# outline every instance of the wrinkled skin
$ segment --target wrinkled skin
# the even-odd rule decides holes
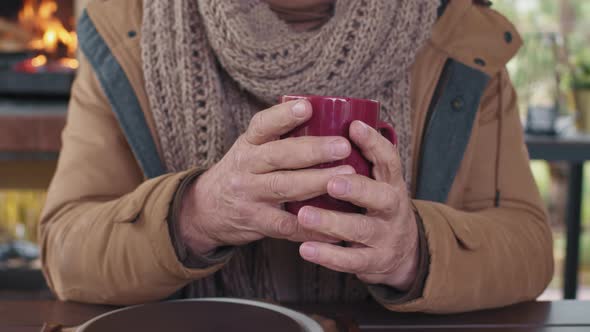
[[[407,289],[415,278],[417,255],[417,226],[411,203],[402,174],[399,156],[394,146],[376,131],[358,120],[350,126],[350,138],[373,165],[374,180],[354,173],[353,167],[346,166],[324,169],[303,169],[322,163],[348,158],[351,151],[350,142],[342,137],[303,137],[278,139],[284,134],[310,118],[312,113],[311,105],[305,100],[287,102],[257,113],[252,119],[246,132],[240,136],[222,160],[200,176],[183,199],[180,216],[181,239],[196,253],[206,253],[220,246],[241,245],[267,237],[279,238],[303,243],[299,252],[304,259],[337,271],[356,274],[363,281],[390,285],[399,289]],[[325,193],[368,209],[366,214],[349,214],[309,207],[302,208],[297,217],[281,209],[281,203],[308,199]],[[345,247],[333,244],[344,240],[350,244]]]
[[[402,168],[398,152],[392,144],[374,129],[359,121],[355,121],[351,125],[349,135],[351,139],[373,165],[374,180],[364,176],[355,174],[334,176],[329,182],[327,189],[329,195],[368,209],[366,214],[350,214],[309,207],[302,208],[298,215],[298,220],[303,228],[352,243],[346,247],[315,241],[306,242],[300,248],[300,253],[304,259],[337,271],[356,274],[363,281],[373,284],[386,284],[402,290],[408,289],[415,278],[417,266],[417,230],[416,217],[411,206],[411,201],[402,176]]]
[[[206,252],[220,245],[241,245],[267,237],[282,238],[301,242],[314,239],[326,241],[331,239],[304,229],[297,223],[297,217],[281,209],[281,203],[288,201],[302,200],[326,193],[328,181],[336,174],[347,174],[354,173],[354,168],[347,166],[325,169],[297,170],[321,163],[347,158],[351,150],[350,143],[343,137],[306,137],[278,139],[282,135],[309,119],[312,113],[311,106],[308,101],[292,101],[257,113],[253,118],[246,132],[238,138],[233,146],[221,161],[201,176],[186,197],[181,209],[181,232],[188,235],[185,242],[198,252]]]

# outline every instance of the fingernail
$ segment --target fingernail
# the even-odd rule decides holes
[[[300,101],[299,101],[293,105],[291,109],[295,117],[299,117],[300,118],[306,116],[307,114],[306,102],[302,100]]]
[[[342,196],[348,193],[350,186],[350,184],[348,180],[340,178],[336,178],[332,180],[331,181],[329,185],[331,187],[329,188],[331,193],[336,194],[334,195]]]
[[[335,174],[338,175],[343,175],[356,174],[356,170],[353,167],[349,165],[344,165],[346,166],[341,166],[335,169]]]
[[[300,254],[306,258],[312,258],[316,257],[317,253],[317,248],[310,244],[305,243],[301,245],[300,250]]]
[[[336,157],[344,157],[348,155],[349,151],[349,145],[344,141],[339,139],[339,140],[332,141],[330,144],[331,151],[333,156]]]
[[[361,121],[356,121],[357,125],[356,124],[357,130],[358,136],[360,136],[362,138],[367,136],[368,132],[368,125]]]
[[[302,223],[309,226],[313,226],[318,225],[320,221],[320,217],[318,212],[311,208],[307,208],[300,209],[302,216]]]

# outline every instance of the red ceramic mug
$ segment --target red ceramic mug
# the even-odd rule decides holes
[[[299,126],[283,137],[316,136],[341,136],[349,139],[349,126],[355,120],[359,120],[372,127],[379,130],[384,136],[395,145],[397,141],[395,130],[391,125],[379,120],[380,103],[374,100],[340,97],[305,95],[286,95],[281,98],[281,103],[297,99],[306,99],[311,103],[313,110],[312,117],[305,123]],[[354,213],[360,213],[362,209],[350,203],[333,198],[326,194],[308,200],[296,202],[289,202],[285,204],[286,210],[296,215],[300,208],[307,205],[332,210]],[[359,149],[353,143],[350,157],[340,161],[317,165],[312,168],[327,168],[345,165],[351,165],[357,173],[371,178],[371,163],[363,157]]]

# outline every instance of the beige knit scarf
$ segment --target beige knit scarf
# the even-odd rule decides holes
[[[281,94],[339,95],[375,99],[382,103],[382,119],[394,125],[398,135],[400,152],[406,181],[411,181],[411,111],[409,93],[409,69],[419,48],[429,37],[439,0],[340,0],[335,3],[333,18],[317,30],[296,33],[261,0],[145,0],[141,43],[147,92],[161,143],[165,165],[168,171],[175,172],[196,166],[209,167],[220,159],[236,137],[245,130],[253,114],[269,105],[276,104]],[[197,295],[225,295],[249,297],[275,297],[267,261],[258,256],[265,250],[256,243],[240,249],[239,253],[221,273],[198,283]],[[326,298],[334,299],[334,293]]]

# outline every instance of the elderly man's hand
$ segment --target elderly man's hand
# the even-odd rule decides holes
[[[304,169],[319,164],[343,159],[349,156],[351,149],[349,141],[342,137],[302,137],[279,139],[283,135],[308,120],[312,114],[311,104],[305,100],[287,102],[259,112],[253,117],[246,132],[239,137],[223,159],[199,177],[183,199],[180,210],[179,227],[181,240],[195,253],[205,253],[219,246],[245,244],[266,237],[281,238],[299,242],[314,240],[329,242],[335,239],[300,227],[295,216],[281,209],[281,203],[308,199],[326,193],[328,183],[334,175],[355,173],[351,165],[321,169]]]
[[[345,247],[327,243],[311,241],[303,243],[300,248],[300,254],[304,259],[337,271],[356,274],[358,278],[368,283],[389,285],[401,290],[407,290],[415,279],[418,259],[418,237],[416,219],[402,174],[402,170],[398,153],[394,146],[374,129],[359,121],[354,121],[350,128],[350,137],[361,150],[366,158],[373,163],[374,180],[364,176],[355,174],[334,176],[327,185],[327,191],[332,197],[350,202],[367,209],[367,214],[351,214],[332,211],[307,206],[301,209],[298,215],[298,221],[304,228],[346,241],[349,245]]]

